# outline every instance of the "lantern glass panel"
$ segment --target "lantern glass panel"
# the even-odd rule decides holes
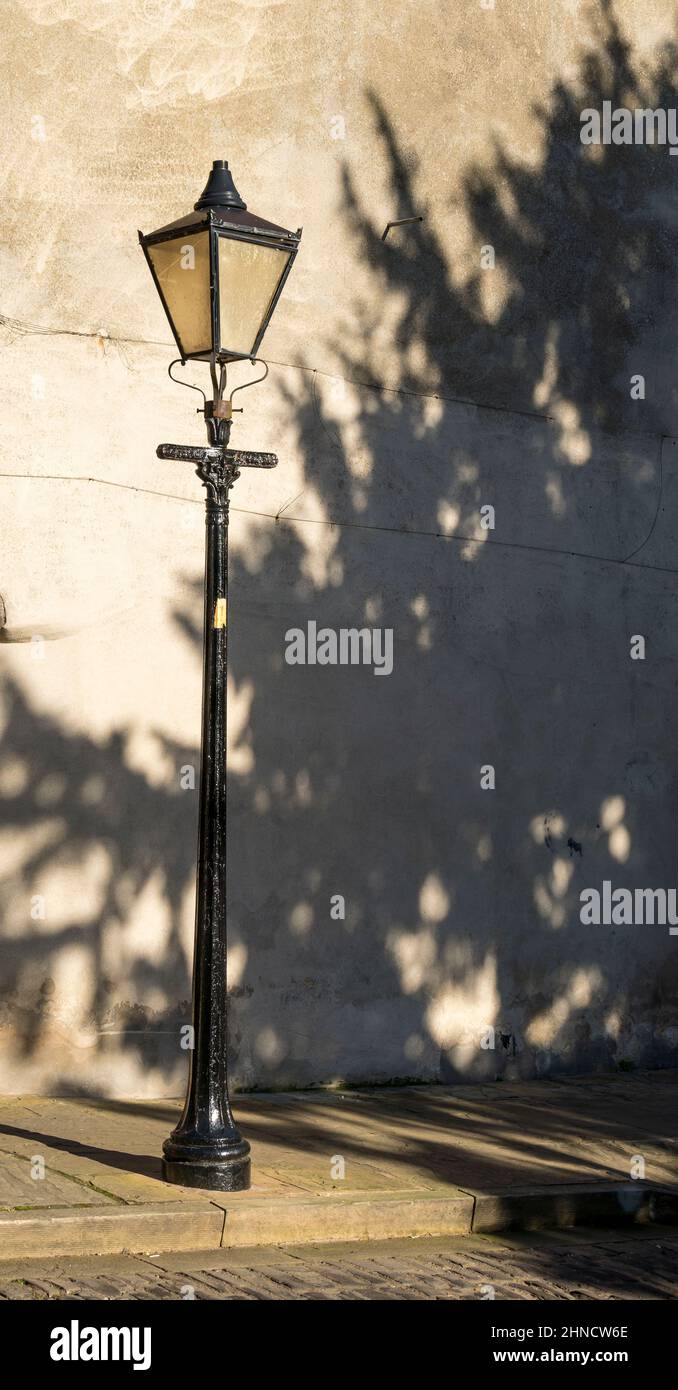
[[[271,304],[290,257],[290,252],[276,247],[220,236],[218,240],[219,311],[219,345],[222,350],[247,356],[252,352],[259,333],[266,322]]]
[[[148,254],[163,295],[184,355],[188,355],[211,351],[212,341],[210,278],[209,235],[207,230],[146,246]]]

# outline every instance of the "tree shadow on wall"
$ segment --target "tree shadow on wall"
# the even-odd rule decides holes
[[[349,164],[344,170],[343,201],[349,234],[371,273],[372,289],[347,312],[333,380],[309,369],[283,390],[296,423],[306,489],[275,527],[262,525],[252,553],[238,551],[234,565],[232,661],[236,684],[252,690],[246,738],[252,773],[236,780],[233,840],[240,882],[260,887],[233,908],[252,993],[241,1033],[254,1042],[252,1073],[260,1076],[472,1076],[609,1067],[616,1058],[661,1062],[675,1055],[676,964],[667,929],[655,928],[629,950],[629,928],[596,931],[579,923],[579,890],[608,878],[621,885],[673,882],[666,818],[673,810],[674,737],[661,715],[675,683],[675,643],[657,633],[657,612],[675,599],[675,577],[652,567],[651,535],[661,507],[661,438],[675,398],[657,368],[656,335],[670,332],[676,252],[674,169],[666,148],[581,146],[580,111],[608,101],[646,108],[671,105],[678,65],[678,48],[666,44],[645,76],[636,71],[608,4],[598,47],[570,86],[559,83],[538,115],[544,152],[537,168],[527,170],[498,142],[489,170],[471,166],[463,184],[477,266],[462,283],[436,218],[417,196],[417,160],[402,148],[384,106],[371,102],[390,178],[389,218],[424,212],[424,221],[381,240],[383,224],[368,213]],[[326,627],[392,626],[397,652],[393,674],[380,680],[369,670],[287,666],[282,658],[286,630]],[[654,661],[645,669],[629,659],[629,635],[651,633]],[[397,366],[384,381],[389,336],[398,344]],[[482,529],[480,508],[495,506],[495,530]],[[496,790],[481,787],[481,767],[495,768]],[[346,920],[332,920],[331,900],[345,897]],[[494,248],[495,270],[480,269],[481,248]],[[645,398],[632,397],[631,377],[645,376]],[[496,1047],[479,1046],[491,1023]]]
[[[469,167],[462,186],[475,267],[462,272],[439,230],[446,218],[420,206],[416,166],[376,97],[371,104],[390,181],[390,218],[424,211],[425,220],[382,241],[347,164],[343,181],[345,228],[371,276],[372,289],[351,308],[332,380],[309,367],[280,386],[296,425],[305,490],[279,522],[249,520],[245,547],[234,493],[230,661],[236,698],[248,710],[232,751],[229,857],[233,1067],[241,1085],[309,1084],[318,1080],[479,1077],[608,1067],[625,1056],[656,1065],[675,1057],[676,959],[665,929],[591,929],[579,924],[579,888],[601,883],[670,885],[675,735],[666,714],[676,679],[671,634],[657,632],[657,613],[675,597],[675,579],[654,529],[664,509],[661,450],[675,397],[655,342],[675,320],[673,162],[664,148],[580,145],[580,112],[584,107],[670,105],[676,85],[678,49],[667,43],[641,73],[604,4],[597,46],[537,115],[544,155],[529,169],[497,142],[489,168]],[[2,800],[3,826],[16,834],[52,818],[57,826],[3,882],[13,925],[4,953],[5,999],[27,1058],[63,1005],[45,985],[73,944],[84,951],[93,1047],[118,1022],[116,1046],[171,1085],[184,1071],[176,1039],[190,989],[179,915],[193,875],[194,807],[174,784],[158,788],[128,767],[122,735],[99,747],[34,713],[14,688],[3,758],[22,765],[27,782]],[[395,670],[381,679],[368,667],[288,666],[284,633],[311,620],[330,628],[377,626],[395,631]],[[18,930],[24,903],[46,869],[80,865],[102,846],[105,853],[98,901],[58,927]],[[120,970],[109,942],[153,878],[169,906],[165,951],[154,958],[130,945],[123,959],[131,1011],[119,1018]],[[653,633],[655,661],[636,666],[627,658],[630,633]],[[197,652],[202,602],[196,585],[195,607],[175,616]],[[633,400],[628,383],[635,372],[646,377],[645,399]],[[178,764],[196,762],[197,751],[166,748]],[[480,248],[494,247],[495,271],[481,269]],[[495,768],[496,789],[483,789],[480,769]],[[483,529],[480,508],[495,508],[495,529]],[[86,800],[85,787],[102,779],[100,799]],[[48,806],[40,788],[57,776]]]
[[[42,1065],[63,1067],[68,1089],[86,1088],[93,1058],[127,1049],[143,1058],[144,1068],[156,1069],[159,1083],[174,1075],[179,1088],[184,1069],[179,1049],[180,1025],[189,1016],[190,976],[180,932],[182,907],[193,876],[195,836],[194,807],[181,792],[177,778],[172,789],[157,788],[127,763],[127,731],[118,731],[100,744],[66,729],[49,716],[33,711],[16,681],[5,679],[2,690],[4,725],[1,763],[0,827],[18,862],[7,862],[0,886],[0,908],[3,924],[2,969],[2,1028],[13,1037],[17,1062],[29,1062],[48,1037],[50,1052]],[[133,919],[140,901],[148,889],[158,892],[167,906],[149,949]],[[164,742],[165,750],[177,764],[196,762],[196,749],[179,749]]]

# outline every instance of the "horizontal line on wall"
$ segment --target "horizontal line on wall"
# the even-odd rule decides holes
[[[432,539],[481,546],[487,549],[499,548],[585,560],[667,574],[678,574],[678,568],[643,563],[631,558],[604,556],[556,547],[541,546],[528,543],[495,540],[484,541],[472,536],[454,535],[415,528],[399,528],[382,525],[317,518],[305,518],[269,513],[232,505],[231,511],[283,524],[317,525],[338,529],[347,529],[416,538]],[[80,482],[112,487],[196,506],[204,506],[202,498],[192,498],[105,479],[76,475],[59,475],[1,472],[0,477],[26,480]],[[637,554],[649,538],[650,532],[645,540],[632,554]]]
[[[418,391],[413,388],[389,386],[380,382],[362,381],[344,376],[340,373],[307,365],[303,363],[282,361],[278,359],[266,358],[269,365],[320,375],[333,380],[340,380],[359,389],[437,401],[470,407],[477,410],[520,417],[557,425],[556,417],[545,413],[512,407],[507,404],[496,405],[431,391]],[[106,343],[133,346],[159,347],[174,352],[176,346],[159,340],[149,340],[110,335],[106,330],[89,331],[42,327],[11,319],[0,313],[0,327],[4,327],[18,336],[63,336],[86,339],[102,339]],[[622,430],[609,430],[597,425],[597,433],[614,437],[624,435],[634,438],[657,438],[668,437],[661,431],[631,429],[626,427]]]

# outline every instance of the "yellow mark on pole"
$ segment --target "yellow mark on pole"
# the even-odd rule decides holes
[[[216,601],[214,616],[213,627],[215,630],[227,627],[227,601],[225,597],[219,597]]]

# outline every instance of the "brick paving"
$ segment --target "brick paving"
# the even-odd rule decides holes
[[[507,1238],[412,1240],[329,1247],[293,1247],[148,1256],[69,1259],[0,1267],[0,1300],[169,1300],[173,1299],[270,1301],[459,1300],[604,1300],[627,1299],[675,1300],[678,1296],[678,1232],[661,1227],[648,1232],[591,1231],[562,1235]]]

